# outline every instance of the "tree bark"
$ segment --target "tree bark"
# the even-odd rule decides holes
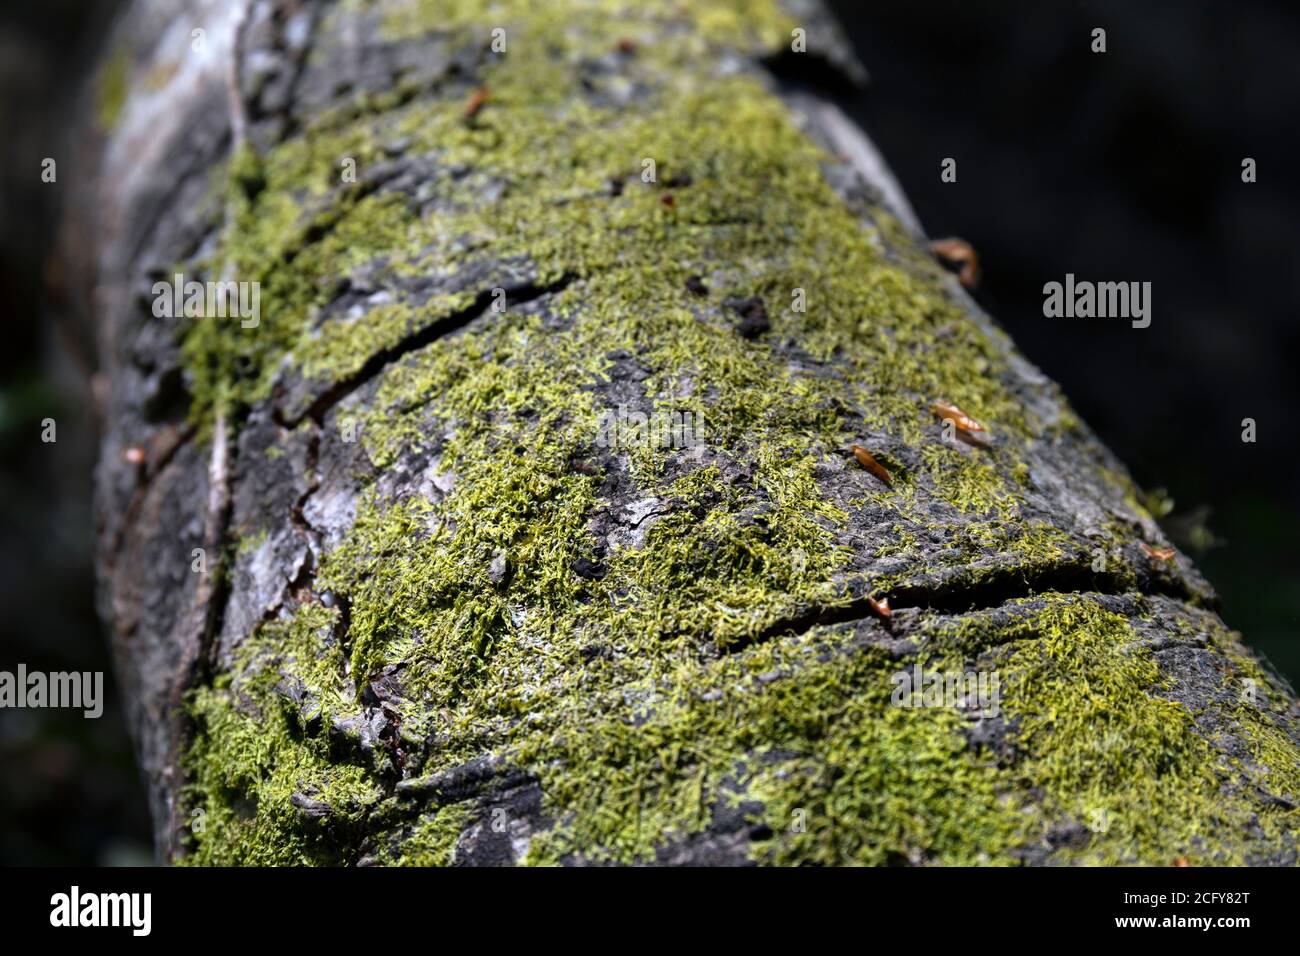
[[[96,125],[64,247],[83,275],[101,362],[103,435],[97,489],[100,589],[163,858],[196,863],[1086,863],[1294,863],[1300,755],[1296,699],[1218,619],[1212,589],[1164,538],[1123,468],[926,250],[920,229],[877,152],[834,102],[864,75],[822,10],[812,3],[344,2],[138,3],[118,23],[85,122]],[[176,273],[188,280],[258,283],[260,314],[159,317],[157,304]]]

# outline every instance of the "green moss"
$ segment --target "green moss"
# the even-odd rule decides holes
[[[507,56],[490,57],[483,75],[493,95],[473,124],[464,121],[460,98],[431,103],[420,99],[376,114],[343,109],[314,123],[303,136],[273,150],[259,171],[260,190],[241,215],[217,261],[234,261],[241,276],[263,281],[264,324],[255,336],[202,323],[191,335],[188,351],[201,376],[195,390],[200,410],[213,404],[218,381],[229,381],[235,399],[261,398],[283,352],[294,350],[310,376],[344,375],[372,351],[465,305],[464,298],[443,298],[358,328],[315,333],[310,319],[350,267],[386,254],[392,270],[452,272],[468,263],[522,257],[544,268],[543,281],[568,273],[600,284],[583,297],[602,304],[600,320],[642,318],[661,308],[682,308],[684,276],[724,266],[717,291],[763,295],[776,317],[776,335],[794,334],[814,355],[844,357],[854,365],[846,387],[867,412],[869,424],[900,423],[906,440],[919,440],[930,402],[940,394],[991,418],[1013,417],[1014,409],[995,379],[1000,360],[991,345],[933,285],[932,271],[920,276],[881,257],[880,242],[844,209],[820,176],[821,155],[790,125],[782,105],[749,77],[713,77],[700,43],[752,50],[788,40],[789,23],[767,5],[710,4],[685,12],[667,3],[640,9],[611,3],[586,10],[581,34],[562,28],[572,17],[561,5],[543,12],[527,4],[504,4],[500,22],[519,26]],[[396,196],[368,194],[340,182],[340,161],[350,156],[362,173],[382,155],[381,141],[411,140],[410,151],[431,151],[448,170],[473,169],[473,175],[440,179],[437,208],[418,216]],[[583,97],[574,60],[613,47],[643,20],[649,29],[693,30],[639,47],[627,72],[649,92],[635,111],[594,104]],[[462,17],[455,5],[429,4],[401,14],[404,23],[437,24],[439,31],[482,31],[482,16]],[[658,203],[664,187],[640,183],[641,158],[655,159],[661,180],[684,171],[694,179],[670,214]],[[970,363],[927,360],[940,338]],[[808,314],[787,310],[794,288],[806,290]],[[484,185],[509,184],[496,202],[482,202]],[[848,338],[871,339],[871,350],[844,350]],[[629,183],[620,197],[607,194],[611,178]],[[758,27],[731,33],[739,18]]]
[[[94,85],[97,121],[101,131],[107,133],[114,129],[119,119],[127,97],[131,68],[130,52],[124,48],[117,48],[101,65]]]
[[[1152,654],[1138,645],[1130,621],[1085,596],[1054,598],[1048,609],[1027,618],[1001,637],[1019,642],[1001,666],[1010,677],[1004,703],[1009,716],[1018,722],[1018,744],[1027,754],[1016,769],[1026,785],[1043,789],[1049,811],[1100,829],[1085,843],[1067,846],[1058,856],[1059,862],[1171,864],[1180,857],[1195,865],[1244,863],[1242,836],[1257,822],[1262,806],[1252,791],[1255,783],[1227,761],[1195,727],[1194,716],[1184,705],[1161,695],[1174,685],[1161,672]],[[1295,743],[1273,740],[1295,764]]]
[[[1159,673],[1124,622],[1087,599],[1057,596],[1012,627],[979,614],[926,634],[925,662],[956,668],[1003,644],[1024,761],[1009,767],[966,743],[964,718],[949,709],[891,707],[889,679],[899,662],[840,628],[776,638],[806,608],[843,605],[847,512],[821,495],[816,476],[852,436],[875,431],[918,453],[919,471],[865,491],[853,507],[887,506],[894,524],[882,556],[938,530],[951,536],[937,563],[978,578],[1001,566],[1047,567],[1079,551],[1069,534],[1021,515],[1027,449],[1041,439],[1012,388],[999,342],[974,326],[888,215],[863,224],[825,183],[822,155],[756,77],[716,73],[723,52],[770,50],[787,41],[789,22],[770,4],[741,5],[718,3],[580,4],[499,4],[510,53],[485,59],[489,103],[467,122],[462,89],[431,100],[396,96],[340,107],[264,157],[236,156],[228,176],[236,222],[214,259],[263,284],[260,328],[198,322],[184,340],[199,417],[263,400],[283,368],[322,384],[345,378],[416,330],[460,313],[495,282],[501,263],[533,263],[539,283],[569,282],[537,309],[491,314],[387,367],[362,412],[361,440],[377,469],[427,453],[451,487],[445,497],[390,500],[371,487],[342,546],[324,556],[313,587],[348,599],[347,647],[339,644],[337,613],[312,602],[247,636],[231,671],[193,697],[192,800],[212,820],[193,852],[196,862],[339,862],[352,828],[379,804],[391,808],[394,768],[383,753],[361,768],[330,753],[328,726],[362,711],[358,691],[399,664],[403,737],[436,744],[407,774],[446,771],[488,751],[539,778],[554,829],[533,839],[529,860],[642,860],[701,831],[719,807],[744,798],[772,834],[754,852],[768,862],[1013,862],[1050,832],[1102,808],[1118,816],[1108,836],[1062,852],[1090,860],[1231,857],[1231,839],[1196,831],[1206,819],[1239,826],[1249,805],[1215,802],[1220,773],[1179,706],[1159,697]],[[702,415],[709,445],[703,456],[641,444],[621,455],[648,513],[604,554],[591,526],[603,516],[602,475],[582,471],[607,413],[593,395],[628,356],[646,373],[638,387],[654,407]],[[319,319],[345,275],[364,266],[385,278],[485,268],[484,289],[382,305],[359,321]],[[364,173],[396,138],[437,161],[424,204],[338,181],[346,156]],[[477,3],[404,4],[387,22],[397,34],[436,33],[461,46],[489,40]],[[393,862],[446,862],[473,807],[465,802],[401,825]],[[952,400],[995,430],[987,450],[943,445],[931,402]],[[621,78],[587,90],[575,64],[608,54],[625,35],[639,40]],[[723,300],[761,295],[773,327],[763,343],[740,338]],[[328,824],[293,807],[296,792],[333,806]],[[767,343],[790,342],[820,367],[814,375]],[[619,107],[610,82],[637,86],[636,109]],[[1085,732],[1096,723],[1131,735],[1122,745]],[[1261,761],[1286,746],[1259,727]],[[641,183],[641,158],[655,158],[661,183]],[[600,563],[601,578],[575,574],[578,558]],[[666,207],[664,179],[689,174]],[[685,290],[691,275],[707,277],[706,297]],[[805,290],[807,312],[789,310],[793,289]]]
[[[473,806],[469,801],[443,806],[433,816],[420,820],[402,835],[387,862],[404,866],[446,866],[452,863],[457,840],[471,817]]]
[[[922,457],[926,468],[944,499],[961,513],[995,513],[1004,519],[1011,515],[1015,500],[998,470],[991,464],[976,457],[977,452],[958,448],[950,444],[930,442],[922,448]]]
[[[384,791],[364,768],[336,760],[320,728],[345,709],[344,699],[354,696],[342,680],[340,649],[332,637],[337,613],[314,604],[300,608],[292,620],[275,622],[260,629],[258,641],[248,644],[238,665],[212,685],[194,691],[188,708],[198,727],[185,763],[192,776],[186,799],[201,812],[192,831],[194,850],[186,862],[213,865],[295,865],[345,862],[340,847],[345,846],[369,808]],[[307,816],[291,803],[294,795],[329,805],[330,812],[319,818]],[[280,685],[298,683],[303,708],[291,707]]]
[[[1265,802],[1259,811],[1259,822],[1269,839],[1280,844],[1292,839],[1300,814],[1300,762],[1295,742],[1296,721],[1291,688],[1268,673],[1241,643],[1239,637],[1214,621],[1208,628],[1211,646],[1223,652],[1229,662],[1224,686],[1229,700],[1226,709],[1238,735],[1247,742],[1248,758],[1233,762],[1234,769],[1243,776],[1256,780],[1259,788],[1274,798]]]
[[[973,753],[962,732],[966,720],[952,708],[903,708],[891,704],[891,675],[903,665],[880,652],[856,652],[817,663],[768,694],[752,698],[735,720],[754,724],[757,739],[773,739],[796,755],[792,759],[762,766],[750,782],[749,793],[766,808],[761,819],[772,828],[773,838],[755,851],[761,861],[782,864],[992,864],[1010,862],[1010,850],[1032,838],[1035,822],[1026,815],[1028,803],[990,756]],[[925,667],[960,669],[960,662],[927,656]]]
[[[238,540],[234,549],[236,555],[248,554],[257,550],[267,543],[271,532],[266,528],[262,528],[253,533],[245,535]],[[268,449],[267,458],[277,457],[271,453],[279,449]]]

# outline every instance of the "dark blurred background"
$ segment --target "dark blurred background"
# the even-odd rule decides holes
[[[1146,489],[1166,489],[1166,527],[1219,589],[1227,620],[1294,682],[1300,674],[1300,506],[1300,462],[1291,435],[1300,399],[1293,368],[1300,356],[1300,241],[1300,187],[1294,177],[1300,152],[1300,9],[1281,2],[1017,2],[1010,0],[831,2],[873,78],[872,88],[847,105],[881,147],[931,236],[963,236],[979,250],[986,276],[977,297],[1036,363],[1060,383],[1075,405]],[[0,352],[0,669],[111,670],[93,603],[90,490],[94,434],[85,369],[59,330],[58,278],[47,271],[61,188],[40,182],[40,160],[68,154],[72,97],[92,68],[114,1],[44,0],[38,4],[6,4],[0,14],[0,310],[7,338]],[[0,863],[136,863],[150,855],[144,794],[136,777],[116,700],[111,694],[103,718],[92,722],[65,711],[0,710]],[[1142,331],[1116,320],[1044,319],[1042,285],[1069,272],[1081,279],[1153,282],[1153,323]],[[58,443],[40,443],[41,419],[58,420]],[[1090,53],[1092,28],[1106,28],[1108,53]],[[958,182],[940,183],[942,158],[958,161]],[[1257,160],[1258,182],[1241,183],[1241,159]],[[1256,419],[1258,443],[1242,444],[1240,421]]]
[[[152,859],[145,798],[125,730],[103,632],[95,614],[91,554],[90,474],[95,458],[95,428],[89,398],[88,369],[73,357],[93,351],[91,343],[70,341],[61,318],[66,304],[46,292],[61,282],[48,263],[63,193],[69,176],[74,95],[95,66],[94,57],[114,4],[69,0],[42,0],[38,3],[6,3],[0,10],[0,310],[5,338],[0,353],[0,669],[12,671],[19,662],[43,671],[105,671],[106,710],[98,720],[83,719],[80,711],[0,709],[0,864],[120,864]],[[41,182],[41,162],[48,156],[58,161],[58,183]],[[57,442],[41,443],[41,421],[56,419]]]

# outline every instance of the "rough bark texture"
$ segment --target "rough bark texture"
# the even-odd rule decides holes
[[[1121,467],[924,249],[919,229],[874,149],[833,104],[833,89],[863,76],[816,5],[756,2],[216,2],[140,0],[118,26],[96,89],[99,135],[67,245],[86,277],[106,384],[98,499],[102,595],[164,857],[195,862],[456,863],[655,861],[663,863],[1294,862],[1300,753],[1296,701],[1218,620],[1211,589],[1164,539]],[[261,320],[154,317],[152,284],[174,275],[260,282]],[[914,668],[997,679],[992,707],[896,696],[897,673]],[[944,424],[931,406],[951,401],[988,427],[973,438]],[[687,412],[688,433],[659,443],[634,424]],[[856,443],[888,470],[888,483],[854,460]]]

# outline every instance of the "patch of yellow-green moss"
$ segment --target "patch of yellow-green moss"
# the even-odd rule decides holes
[[[969,322],[938,284],[938,271],[910,247],[885,254],[886,240],[851,214],[822,178],[823,155],[794,128],[783,105],[750,76],[718,76],[698,44],[749,51],[770,48],[789,32],[783,13],[760,3],[744,12],[755,31],[723,30],[739,9],[725,3],[698,6],[582,4],[583,29],[571,30],[573,9],[506,4],[496,11],[510,37],[505,55],[485,57],[483,77],[492,94],[472,123],[464,118],[463,99],[417,100],[379,112],[344,107],[326,115],[250,169],[243,156],[232,176],[251,196],[219,257],[263,279],[264,319],[256,334],[203,322],[188,339],[199,415],[216,400],[251,401],[264,397],[286,351],[303,376],[325,382],[353,374],[370,357],[468,306],[473,294],[437,295],[418,306],[400,302],[375,307],[359,320],[334,320],[317,330],[314,317],[350,269],[384,255],[389,274],[447,275],[476,264],[532,262],[543,284],[566,274],[577,279],[558,303],[578,321],[566,367],[578,378],[600,376],[608,351],[628,348],[655,371],[646,390],[695,404],[725,447],[755,427],[778,431],[792,401],[819,405],[818,435],[823,452],[862,427],[886,429],[925,449],[927,475],[960,513],[997,511],[1009,527],[1015,487],[986,456],[937,446],[931,403],[942,397],[995,424],[1009,458],[1032,436],[999,376],[1006,366],[996,343]],[[395,139],[437,158],[436,204],[421,215],[403,198],[339,184],[341,162],[349,157],[363,175]],[[773,321],[772,341],[787,339],[839,369],[839,377],[780,375],[783,389],[768,388],[772,369],[754,356],[763,347],[734,342],[725,296],[761,296]],[[576,61],[613,52],[641,26],[646,37],[625,58],[630,80],[645,87],[634,108],[600,104],[583,90]],[[482,31],[482,19],[454,5],[426,3],[397,13],[389,26],[398,33]],[[711,292],[703,301],[684,291],[687,276],[705,275]],[[674,208],[662,204],[671,176],[689,174],[691,185],[673,188]],[[645,157],[655,160],[659,181],[648,185],[639,179]],[[652,454],[637,453],[639,465],[653,468]],[[807,311],[791,311],[796,288]]]
[[[760,54],[790,44],[792,28],[799,25],[773,0],[713,0],[690,4],[661,0],[576,0],[542,5],[529,0],[497,0],[486,13],[477,0],[418,0],[392,6],[385,19],[386,34],[394,38],[410,38],[451,31],[477,37],[486,48],[495,40],[504,40],[506,55],[514,55],[521,47],[542,42],[568,56],[610,52],[619,41],[672,43],[672,48],[655,51],[659,61],[676,65],[697,65],[702,57],[721,48]],[[562,83],[567,77],[559,74],[551,79]],[[493,34],[499,28],[505,35]]]
[[[534,839],[528,859],[639,860],[702,831],[720,801],[758,798],[772,838],[755,851],[771,861],[1009,863],[1054,826],[1114,812],[1109,831],[1076,851],[1081,860],[1231,857],[1228,839],[1194,831],[1205,819],[1237,825],[1246,809],[1214,803],[1215,770],[1179,705],[1159,698],[1160,676],[1123,621],[1081,598],[1055,597],[1011,635],[1006,703],[1027,757],[1013,768],[966,744],[963,716],[947,709],[892,707],[889,679],[899,662],[826,629],[770,640],[792,614],[848,600],[831,583],[848,557],[836,537],[849,516],[819,493],[816,470],[865,428],[921,448],[921,472],[863,495],[895,506],[896,550],[925,532],[917,477],[954,516],[953,567],[1001,547],[1028,566],[1049,566],[1075,547],[1066,532],[1021,518],[1017,496],[1029,479],[1018,454],[1038,439],[1010,388],[1001,346],[969,321],[928,264],[882,212],[876,226],[859,222],[822,178],[824,161],[757,77],[716,71],[722,51],[769,49],[789,32],[774,6],[755,4],[757,30],[735,34],[735,4],[500,4],[509,52],[484,61],[490,99],[470,122],[462,95],[360,102],[330,113],[266,156],[238,155],[229,174],[236,223],[215,259],[264,284],[260,329],[200,322],[186,339],[199,414],[264,398],[283,361],[312,381],[343,379],[414,331],[460,312],[484,289],[380,306],[359,321],[316,322],[345,275],[380,258],[392,277],[530,262],[541,285],[571,279],[538,313],[512,308],[429,345],[386,370],[360,415],[362,444],[379,469],[435,449],[447,494],[393,501],[371,488],[343,545],[324,556],[313,587],[348,598],[348,649],[333,638],[335,613],[313,603],[247,637],[234,672],[194,695],[193,800],[212,820],[193,857],[200,862],[331,862],[325,823],[292,807],[294,792],[332,805],[337,835],[385,793],[370,771],[331,761],[322,726],[360,710],[355,693],[387,666],[401,663],[403,734],[437,742],[420,774],[439,773],[489,751],[538,776],[555,829]],[[642,445],[625,450],[630,479],[653,507],[602,556],[592,533],[603,477],[574,466],[592,452],[604,415],[593,390],[630,357],[648,374],[638,385],[655,407],[701,415],[708,440],[704,457]],[[340,182],[341,161],[354,158],[362,177],[393,139],[438,160],[429,207]],[[574,62],[612,53],[625,35],[638,40],[626,68],[640,88],[633,108],[588,95]],[[460,804],[417,822],[396,862],[447,862],[471,807]],[[399,33],[435,32],[463,45],[485,30],[464,4],[414,4],[388,22]],[[962,635],[938,634],[922,659],[953,668],[1008,637],[976,614]],[[953,401],[996,431],[989,450],[941,445],[931,402]],[[761,295],[773,325],[763,343],[740,338],[723,299]],[[766,343],[791,341],[830,374],[807,374]],[[1124,742],[1086,733],[1093,726],[1130,729]],[[645,157],[656,160],[659,183],[639,179]],[[575,574],[579,558],[599,564],[603,577]],[[1154,800],[1161,826],[1134,813]],[[791,312],[792,290],[803,289],[807,312]],[[686,291],[693,275],[705,277],[707,296]],[[287,705],[286,680],[308,707]]]
[[[186,802],[194,809],[187,821],[194,851],[185,862],[215,865],[297,865],[345,863],[340,849],[383,790],[364,767],[337,760],[320,728],[348,709],[340,649],[330,637],[337,613],[315,604],[300,608],[292,619],[264,625],[244,649],[238,666],[192,694],[189,711],[198,728],[185,762],[191,776]],[[324,817],[309,817],[292,803],[295,794],[331,807]],[[294,708],[278,686],[286,682],[300,683],[302,709]]]
[[[421,819],[412,826],[409,833],[405,833],[384,862],[402,866],[447,866],[453,862],[456,843],[471,817],[473,806],[471,801],[464,801],[439,808],[433,816]]]
[[[717,292],[763,296],[775,318],[775,335],[792,334],[817,356],[844,355],[855,367],[844,391],[863,405],[873,423],[893,423],[915,440],[929,419],[928,402],[941,395],[1000,422],[1015,410],[994,379],[1000,360],[990,344],[936,288],[933,278],[887,262],[877,241],[843,206],[820,176],[821,155],[791,124],[781,103],[752,78],[714,75],[711,58],[694,45],[760,50],[788,35],[788,24],[773,4],[745,5],[744,19],[761,27],[735,33],[721,27],[739,15],[733,5],[603,4],[582,5],[583,29],[570,29],[575,11],[563,5],[504,4],[498,12],[505,28],[519,27],[506,54],[487,58],[483,76],[492,95],[473,123],[464,120],[462,99],[419,100],[376,114],[335,111],[265,157],[258,171],[259,187],[216,259],[235,262],[241,278],[262,278],[265,319],[255,335],[203,323],[189,349],[199,367],[226,351],[236,360],[215,363],[236,378],[235,396],[259,397],[283,352],[292,351],[312,374],[346,373],[377,348],[464,305],[464,299],[435,299],[413,315],[316,334],[309,320],[350,267],[385,253],[396,271],[450,271],[467,263],[519,256],[537,263],[545,280],[566,273],[602,277],[617,288],[613,300],[590,294],[605,320],[643,320],[659,308],[686,305],[680,286],[685,276],[724,267]],[[439,182],[439,207],[420,217],[396,196],[370,195],[340,181],[340,162],[351,157],[362,174],[382,155],[382,141],[401,138],[411,152],[430,151],[449,169],[473,170]],[[644,43],[629,57],[631,78],[647,88],[634,108],[593,104],[583,93],[574,60],[609,51],[640,23],[669,33]],[[482,30],[482,17],[461,18],[453,5],[427,4],[402,14],[441,32]],[[670,211],[661,204],[665,180],[681,172],[693,177]],[[655,159],[660,182],[648,186],[639,180],[642,158]],[[496,201],[482,202],[483,186],[496,180],[507,185]],[[806,291],[808,313],[789,311],[795,288]],[[199,406],[213,399],[211,385],[199,383]],[[610,179],[625,183],[621,196],[609,196]],[[871,346],[846,350],[846,334]]]
[[[234,551],[236,555],[250,554],[261,548],[269,541],[270,533],[269,529],[263,528],[253,533],[245,535],[235,542]],[[270,452],[277,450],[269,448],[267,458],[275,457]]]
[[[1242,645],[1239,636],[1219,626],[1210,629],[1210,645],[1225,654],[1230,664],[1224,682],[1232,702],[1228,710],[1237,730],[1247,743],[1249,755],[1245,762],[1238,761],[1234,769],[1257,778],[1259,788],[1273,797],[1260,808],[1259,822],[1269,839],[1279,843],[1293,836],[1300,819],[1300,759],[1293,736],[1297,721],[1293,692],[1288,685],[1269,674]],[[1291,735],[1283,728],[1290,726]]]
[[[1172,679],[1162,674],[1153,654],[1139,645],[1129,618],[1103,609],[1093,597],[1053,597],[1048,608],[999,635],[1014,650],[997,664],[1008,678],[1003,706],[1018,726],[1017,742],[1026,755],[1014,770],[1027,786],[1042,788],[1047,812],[1081,822],[1093,832],[1090,840],[1063,848],[1056,859],[1062,862],[1172,865],[1179,858],[1196,865],[1245,863],[1245,835],[1266,808],[1254,793],[1255,782],[1227,763],[1195,725],[1194,716],[1185,705],[1161,695],[1173,687]],[[1294,769],[1298,757],[1295,744],[1278,735],[1268,738]],[[1295,827],[1296,813],[1289,814],[1289,827]]]
[[[128,90],[131,68],[131,60],[129,52],[124,48],[118,48],[101,65],[94,87],[97,124],[101,131],[107,133],[114,129],[125,105]]]
[[[1054,862],[1169,865],[1180,858],[1195,864],[1244,863],[1247,832],[1259,824],[1280,851],[1293,839],[1297,811],[1257,799],[1258,770],[1233,766],[1194,725],[1194,715],[1182,704],[1162,696],[1171,686],[1150,652],[1138,646],[1130,619],[1104,609],[1094,596],[1053,594],[1008,605],[1014,621],[995,624],[984,611],[938,625],[920,661],[931,670],[966,670],[977,656],[980,668],[997,672],[1010,744],[1021,754],[1014,764],[997,766],[974,757],[959,732],[963,721],[952,709],[911,710],[889,707],[879,680],[863,695],[840,693],[847,734],[821,727],[806,782],[782,766],[774,792],[756,788],[767,804],[779,861],[997,863],[1029,857],[1050,833],[1074,833],[1053,855]],[[1297,762],[1296,744],[1252,704],[1241,716],[1257,764],[1276,777],[1278,794],[1293,802]],[[834,674],[851,673],[854,664],[836,659]],[[803,832],[787,832],[801,808]],[[910,784],[922,785],[922,793],[897,794]],[[891,740],[891,727],[912,736]],[[1271,685],[1266,675],[1256,672],[1261,688]],[[840,766],[825,751],[841,755]]]
[[[962,732],[967,720],[955,707],[896,707],[892,675],[913,662],[893,660],[881,650],[838,651],[827,660],[809,664],[765,693],[742,696],[742,711],[732,718],[755,725],[757,740],[772,740],[791,757],[756,767],[747,792],[765,807],[759,819],[772,829],[772,838],[754,851],[760,861],[781,864],[924,864],[981,865],[1011,862],[1010,850],[1033,839],[1036,821],[1026,813],[1031,804],[990,756],[973,751]],[[963,671],[963,661],[949,656],[925,654],[918,663],[927,669]]]

